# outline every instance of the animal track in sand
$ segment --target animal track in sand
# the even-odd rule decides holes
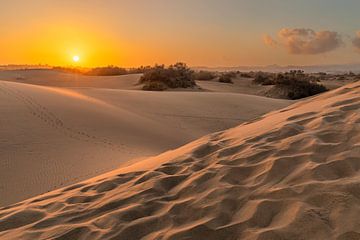
[[[44,106],[38,103],[31,97],[26,95],[17,89],[12,89],[9,85],[5,83],[0,83],[0,91],[8,95],[13,97],[24,104],[32,115],[64,135],[70,138],[81,141],[92,143],[114,151],[128,151],[124,147],[124,145],[115,144],[109,140],[97,137],[93,135],[87,133],[83,131],[77,130],[67,126],[64,122],[47,108]]]

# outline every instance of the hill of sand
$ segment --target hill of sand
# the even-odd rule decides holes
[[[90,88],[56,88],[1,81],[0,83],[0,206],[20,201],[30,197],[93,177],[117,168],[141,157],[156,155],[168,150],[176,148],[209,133],[235,126],[240,123],[252,119],[272,110],[287,106],[290,102],[237,94],[186,92],[152,92]]]
[[[70,88],[75,87],[90,87],[97,88],[120,89],[139,89],[138,82],[142,74],[135,74],[116,76],[87,76],[79,74],[68,73],[54,70],[44,69],[37,69],[32,70],[28,69],[29,70],[12,70],[0,71],[0,80],[3,80],[31,84],[45,86],[62,87],[66,87]]]
[[[72,186],[58,190],[0,209],[0,238],[5,239],[208,239],[252,239],[265,240],[292,239],[329,239],[339,240],[360,239],[360,82],[358,82],[295,104],[229,130],[209,135],[180,148]]]

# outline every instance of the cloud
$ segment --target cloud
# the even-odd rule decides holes
[[[266,34],[263,37],[263,41],[265,45],[272,47],[274,47],[278,46],[278,42],[271,37],[270,35]]]
[[[292,29],[288,28],[284,28],[279,31],[278,35],[280,43],[283,47],[285,47],[290,54],[301,55],[311,55],[320,54],[324,53],[329,52],[338,48],[342,45],[343,41],[342,40],[341,35],[336,32],[330,31],[319,31],[317,32],[311,29],[299,28]],[[276,41],[270,37],[273,41],[277,42]]]
[[[353,37],[352,43],[355,48],[360,51],[360,31],[359,32],[358,30],[357,35],[354,39]]]

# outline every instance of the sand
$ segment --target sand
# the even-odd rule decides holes
[[[270,111],[287,106],[290,102],[269,99],[247,95],[203,92],[147,92],[143,91],[86,87],[60,88],[48,87],[0,81],[0,207],[96,176],[148,156],[157,155],[165,151],[176,148],[207,134],[235,126],[242,122],[250,120]],[[48,80],[50,86],[54,80]],[[94,82],[102,80],[98,79],[90,82]]]
[[[117,76],[87,76],[79,74],[68,73],[54,70],[44,69],[34,69],[32,70],[12,70],[0,71],[0,80],[3,80],[31,84],[44,86],[63,87],[71,88],[74,87],[90,87],[97,88],[120,89],[138,89],[141,87],[137,84],[142,74],[133,74]]]
[[[281,110],[273,111],[256,120],[250,121],[228,130],[208,135],[175,150],[170,151],[69,187],[64,188],[0,209],[0,239],[177,239],[246,239],[270,240],[287,239],[329,239],[339,240],[360,239],[360,81],[327,93],[297,103]]]

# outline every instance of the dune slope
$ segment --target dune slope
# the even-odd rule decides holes
[[[167,150],[176,148],[193,140],[210,133],[232,127],[239,123],[259,116],[271,110],[287,106],[289,102],[236,94],[206,93],[158,93],[138,91],[98,89],[89,88],[74,89],[56,88],[0,81],[0,207],[90,178],[117,168],[131,160],[146,156],[156,155]]]
[[[0,79],[3,80],[31,84],[44,86],[61,87],[89,87],[100,88],[123,89],[136,89],[141,88],[137,84],[142,74],[134,74],[115,76],[88,76],[79,74],[67,73],[59,71],[47,69],[33,70],[27,69],[29,70],[16,70],[0,71]]]
[[[337,239],[359,239],[360,229],[360,83],[358,82],[266,115],[262,118],[226,131],[209,135],[180,148],[87,181],[18,203],[0,210],[0,238],[5,239],[209,239]]]

